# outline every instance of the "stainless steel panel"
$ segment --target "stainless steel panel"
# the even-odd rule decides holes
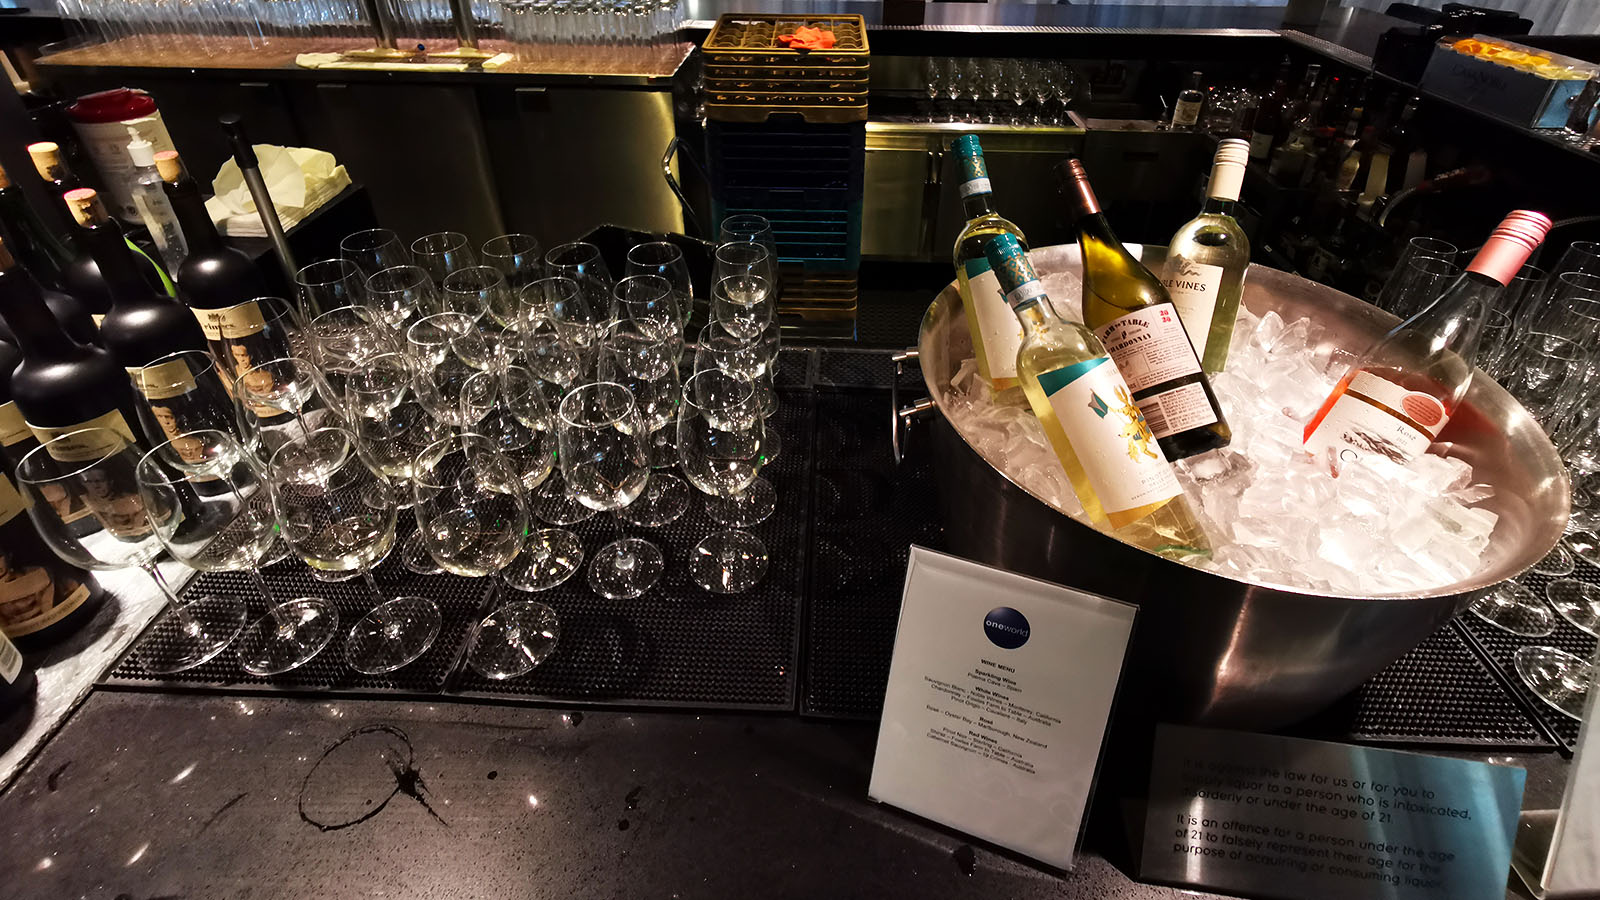
[[[664,90],[555,88],[482,89],[489,155],[508,229],[535,234],[547,245],[572,240],[603,223],[656,232],[683,231],[683,212],[661,174],[661,157],[675,134],[671,92]]]
[[[931,251],[931,224],[936,213],[939,153],[925,149],[873,149],[869,144],[865,157],[865,180],[861,250],[864,255],[898,259],[925,259]]]
[[[1509,394],[1487,377],[1477,377],[1457,417],[1483,426],[1458,430],[1452,452],[1474,464],[1476,477],[1498,489],[1485,506],[1501,517],[1480,573],[1424,593],[1376,597],[1329,596],[1233,579],[1161,558],[1068,517],[1019,487],[979,454],[940,416],[933,426],[941,514],[949,549],[969,558],[1141,605],[1121,703],[1178,721],[1262,728],[1297,720],[1326,706],[1411,649],[1492,585],[1521,573],[1544,556],[1561,537],[1568,515],[1570,490],[1564,466],[1543,430]],[[1257,315],[1276,309],[1288,320],[1309,316],[1328,328],[1330,341],[1343,348],[1365,346],[1397,322],[1393,316],[1325,286],[1269,268],[1252,265],[1242,302]],[[920,365],[934,403],[941,400],[958,365],[971,354],[970,337],[953,284],[930,305],[919,339]],[[1033,255],[1042,272],[1076,269],[1076,247],[1047,247]],[[1145,261],[1158,264],[1160,254],[1151,252]]]

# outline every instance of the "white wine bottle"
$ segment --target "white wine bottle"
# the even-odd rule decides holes
[[[985,247],[992,238],[1002,234],[1011,235],[1026,249],[1026,239],[1019,228],[998,214],[992,206],[992,190],[979,140],[975,135],[962,135],[951,145],[962,179],[959,188],[967,220],[955,243],[953,253],[959,292],[970,331],[980,374],[989,380],[997,393],[1017,386],[1016,353],[1022,339],[1022,330],[1006,305],[1000,286],[985,254]]]
[[[1062,189],[1073,208],[1083,265],[1083,320],[1108,349],[1167,458],[1177,460],[1223,447],[1231,441],[1231,431],[1178,314],[1161,282],[1118,241],[1101,209],[1079,160],[1073,159],[1057,166]]]
[[[1179,315],[1204,372],[1210,376],[1224,370],[1251,253],[1249,241],[1233,215],[1249,156],[1250,143],[1240,139],[1221,140],[1216,151],[1206,199],[1200,214],[1179,228],[1170,242],[1162,280]]]
[[[1211,545],[1117,367],[1098,338],[1088,328],[1056,316],[1019,240],[1010,235],[999,235],[987,244],[987,256],[1005,292],[1006,301],[1023,327],[1024,335],[1017,359],[1017,371],[1024,392],[1091,521],[1129,543],[1170,558],[1181,559],[1210,556]]]

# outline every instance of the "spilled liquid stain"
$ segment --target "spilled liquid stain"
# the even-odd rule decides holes
[[[642,792],[642,786],[634,786],[625,796],[625,805],[627,810],[633,810],[637,808],[640,796]]]
[[[397,796],[403,794],[419,803],[428,814],[442,825],[449,827],[427,800],[428,786],[414,762],[414,750],[408,736],[399,728],[385,724],[362,726],[345,735],[326,749],[303,780],[296,804],[301,820],[326,832],[352,827],[375,817]]]
[[[71,760],[63,763],[47,775],[47,790],[52,793],[59,790],[59,779],[65,771],[71,764]]]
[[[575,727],[581,724],[585,715],[580,711],[574,711],[563,714],[562,718],[564,723],[570,727]]]
[[[498,774],[497,770],[492,770],[487,773],[486,778],[489,780],[494,780],[497,778]]]
[[[233,797],[216,810],[206,821],[201,827],[197,834],[202,834],[224,814],[235,805],[247,797],[250,792],[243,792]]]
[[[975,850],[971,845],[961,844],[951,854],[952,859],[963,874],[969,878],[973,875],[975,867]]]
[[[627,831],[631,825],[627,819],[619,819],[617,825],[618,831]]]

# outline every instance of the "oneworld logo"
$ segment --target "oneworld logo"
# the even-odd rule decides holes
[[[1030,625],[1025,616],[1016,609],[1008,607],[998,607],[988,612],[984,620],[984,633],[993,644],[1004,649],[1017,649],[1026,643],[1030,635]]]

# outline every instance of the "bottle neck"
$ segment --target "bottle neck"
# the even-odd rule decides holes
[[[221,249],[223,245],[221,238],[206,209],[197,184],[192,178],[185,177],[174,183],[164,183],[164,188],[174,211],[191,253],[200,252],[211,253]]]
[[[58,359],[80,346],[70,338],[46,305],[38,284],[26,271],[20,268],[0,271],[0,315],[13,332],[18,346],[25,358],[43,360]]]
[[[1207,197],[1201,211],[1202,215],[1233,217],[1237,201],[1229,198],[1212,196]]]
[[[24,263],[40,277],[53,282],[59,282],[62,269],[71,263],[72,255],[50,230],[38,219],[19,188],[13,186],[0,191],[0,221],[12,236]]]
[[[962,200],[965,216],[968,221],[981,217],[994,214],[995,210],[992,200],[993,196],[989,190],[982,190],[966,195]]]
[[[147,301],[151,297],[151,293],[117,223],[111,218],[96,225],[83,227],[86,243],[110,292],[114,307]]]
[[[1126,252],[1121,243],[1116,237],[1103,212],[1095,212],[1079,216],[1075,222],[1080,244],[1092,243],[1115,249],[1124,253]]]

